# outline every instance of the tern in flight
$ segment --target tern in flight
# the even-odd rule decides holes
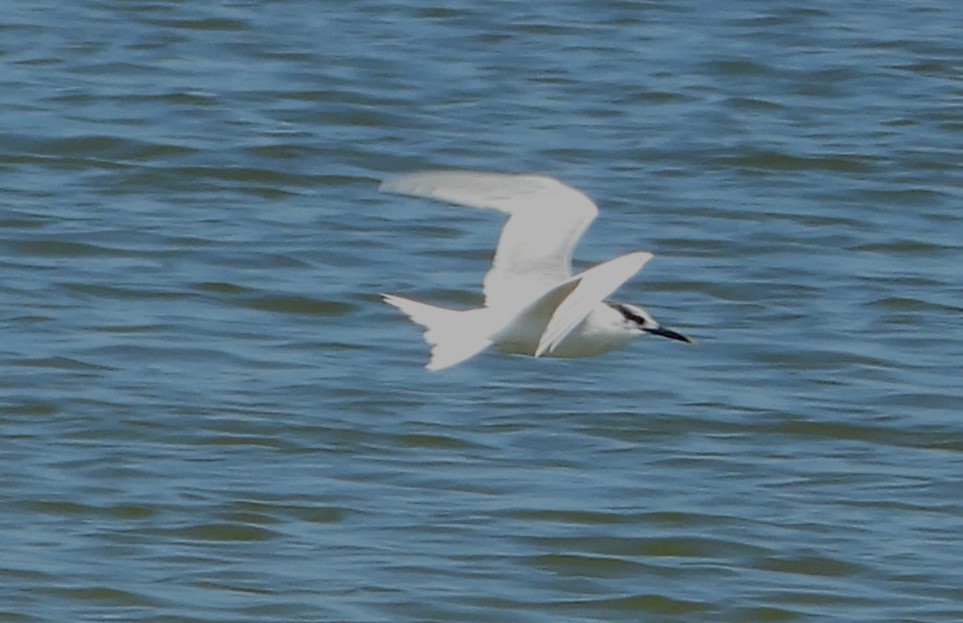
[[[484,307],[460,311],[442,308],[394,295],[381,295],[384,301],[405,313],[412,321],[424,327],[424,338],[432,350],[427,370],[441,370],[465,361],[489,347],[502,353],[544,357],[590,357],[621,348],[637,336],[652,334],[692,344],[692,339],[662,326],[640,306],[606,301],[607,297],[641,269],[653,254],[642,251],[632,252],[597,265],[574,276],[570,273],[573,248],[599,211],[593,201],[580,191],[548,176],[459,171],[425,171],[390,178],[381,183],[380,191],[432,199],[459,205],[497,210],[508,215],[490,268],[483,281]]]

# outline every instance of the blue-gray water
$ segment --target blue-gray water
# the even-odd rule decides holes
[[[909,2],[442,2],[221,2],[41,0],[6,4],[0,34],[0,319],[0,621],[204,622],[909,621],[963,621],[963,321],[963,157],[963,8],[957,0]],[[446,373],[428,373],[418,330],[376,297],[385,290],[453,306],[473,306],[501,222],[498,215],[376,193],[380,177],[427,166],[546,172],[582,188],[600,203],[601,215],[576,253],[581,266],[640,248],[657,255],[615,298],[642,304],[664,323],[700,339],[696,348],[654,338],[595,360],[545,361],[486,354]]]

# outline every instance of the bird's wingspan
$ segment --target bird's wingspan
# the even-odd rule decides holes
[[[585,194],[550,177],[538,175],[524,175],[460,171],[426,171],[387,179],[379,186],[382,191],[427,198],[472,207],[495,209],[509,215],[500,237],[491,268],[483,279],[487,307],[516,306],[519,301],[528,300],[571,277],[571,259],[574,246],[597,214],[597,207]]]
[[[647,252],[633,252],[605,262],[583,272],[571,279],[579,283],[557,308],[542,335],[535,353],[536,357],[552,352],[567,335],[602,301],[641,269],[648,260],[652,258],[652,254]]]

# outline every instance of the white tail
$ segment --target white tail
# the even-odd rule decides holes
[[[441,308],[393,295],[381,295],[384,301],[405,313],[411,320],[425,328],[424,339],[431,347],[431,358],[425,368],[435,371],[453,366],[479,353],[492,343],[487,335],[479,335],[479,328],[473,321],[472,312],[477,310],[460,311]]]

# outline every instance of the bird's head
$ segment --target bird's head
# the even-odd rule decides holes
[[[694,340],[668,328],[663,327],[642,308],[631,304],[611,303],[610,306],[621,314],[625,323],[631,328],[638,331],[667,338],[685,342],[689,344],[695,344]]]

